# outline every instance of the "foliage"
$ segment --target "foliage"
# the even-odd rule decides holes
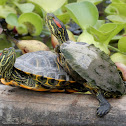
[[[21,14],[19,18],[17,18],[16,14],[12,13],[9,13],[7,17],[6,18],[6,22],[11,25],[16,27],[17,30],[19,34],[27,34],[28,32],[32,35],[35,36],[40,34],[42,30],[43,24],[42,18],[38,15],[36,13],[30,12],[29,13],[25,13]]]
[[[121,63],[126,65],[126,55],[119,53],[113,53],[115,54],[111,55],[111,59],[116,63],[117,61],[117,63]]]
[[[0,0],[0,17],[5,19],[6,23],[7,23],[7,27],[9,30],[16,29],[17,33],[23,35],[25,35],[29,33],[31,36],[37,36],[41,34],[41,32],[45,34],[50,34],[48,30],[45,26],[46,25],[44,21],[46,13],[53,13],[69,28],[68,24],[71,18],[75,23],[79,25],[83,32],[78,36],[76,36],[78,42],[85,42],[90,44],[94,44],[95,46],[99,48],[103,51],[108,54],[110,54],[110,52],[109,48],[111,47],[112,52],[115,51],[118,53],[111,54],[111,57],[114,62],[121,62],[125,64],[126,64],[126,59],[125,61],[126,53],[126,36],[125,38],[126,30],[126,12],[125,14],[126,8],[126,1],[124,0],[111,0],[111,3],[106,7],[105,12],[107,15],[103,20],[99,20],[99,13],[96,5],[102,2],[104,0],[81,0],[71,1],[69,4],[68,0]],[[111,45],[113,40],[116,40],[118,46],[117,48],[109,46]],[[124,30],[124,32],[119,32]]]
[[[105,46],[105,42],[100,43],[100,41],[94,40],[94,37],[89,33],[94,33],[92,32],[96,31],[93,27],[98,21],[98,11],[95,5],[90,2],[86,1],[84,1],[82,2],[74,3],[66,5],[67,8],[69,13],[74,21],[83,29],[83,33],[79,36],[77,41],[81,42],[79,41],[83,42],[83,41],[89,44],[93,44],[98,47],[102,50],[109,54],[109,49],[108,51],[106,44]],[[75,7],[80,8],[76,10]],[[89,29],[90,27],[90,31],[88,31]]]
[[[125,14],[126,8],[126,1],[122,0],[112,0],[112,3],[108,5],[108,6],[105,10],[105,11],[108,15],[107,18],[114,23],[117,23],[122,24],[125,32],[124,31],[124,36],[122,36],[120,40],[118,42],[118,48],[120,52],[126,52],[126,36],[125,38],[126,30],[126,12]],[[126,64],[126,55],[120,53],[116,53],[111,56],[111,57],[114,62],[120,62],[124,64]]]
[[[80,2],[68,4],[67,3],[66,7],[72,19],[79,25],[80,25],[80,26],[83,30],[89,28],[87,27],[95,25],[98,19],[98,11],[95,5],[94,6],[91,2],[85,1],[84,2]],[[75,8],[79,8],[80,9],[75,9]]]
[[[102,2],[104,0],[77,0],[77,2],[86,1],[92,2],[92,3],[96,5]]]
[[[124,29],[126,26],[126,12],[125,14],[126,8],[126,2],[123,1],[125,0],[112,0],[112,2],[105,10],[105,11],[108,15],[107,18],[111,21],[117,23],[121,23],[125,24],[125,25]],[[125,31],[126,33],[126,28]]]
[[[30,0],[28,1],[36,4],[42,8],[47,12],[49,12],[47,13],[53,12],[60,8],[66,1],[67,0]]]
[[[13,8],[7,5],[2,6],[4,5],[0,5],[0,17],[5,18],[6,18],[6,16],[10,13],[16,13],[16,10]]]
[[[16,2],[13,3],[18,7],[21,12],[21,13],[25,13],[32,12],[34,10],[35,6],[31,3],[26,3],[20,4]]]

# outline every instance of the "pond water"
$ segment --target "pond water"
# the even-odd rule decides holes
[[[12,37],[11,39],[7,40],[7,38],[5,34],[0,34],[0,51],[1,53],[4,48],[15,47],[16,55],[17,57],[21,55],[22,54],[20,49],[18,49],[13,41],[14,40],[10,40],[14,38]],[[45,35],[41,35],[36,37],[28,36],[18,37],[16,38],[20,39],[15,41],[26,40],[38,40],[46,44],[50,49],[50,50],[54,50],[53,49],[51,42],[50,35],[46,36]]]
[[[7,40],[5,35],[3,34],[1,34],[0,37],[0,51],[4,49],[5,48],[11,47],[12,45],[12,43],[8,41]]]

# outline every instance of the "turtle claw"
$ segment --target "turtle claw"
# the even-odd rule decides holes
[[[99,108],[97,108],[97,114],[100,118],[101,117],[105,115],[110,111],[111,105],[108,103],[103,103],[105,104],[101,104]]]

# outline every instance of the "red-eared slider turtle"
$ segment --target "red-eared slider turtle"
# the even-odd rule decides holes
[[[11,46],[11,48],[7,48],[2,51],[0,58],[0,73],[2,77],[1,80],[2,83],[6,85],[19,86],[24,88],[33,90],[38,91],[43,91],[60,92],[64,92],[65,90],[69,92],[70,91],[72,92],[77,91],[81,91],[84,89],[81,85],[81,87],[66,73],[60,65],[58,65],[56,58],[57,57],[55,53],[53,53],[50,51],[40,51],[28,53],[25,54],[16,59],[14,47],[13,49]]]
[[[103,97],[115,97],[123,95],[125,91],[125,87],[123,81],[118,72],[115,65],[111,60],[108,55],[103,52],[99,49],[94,46],[95,45],[90,45],[83,42],[74,42],[70,41],[65,27],[64,25],[55,15],[48,13],[46,17],[46,21],[52,34],[57,38],[61,46],[57,46],[56,51],[59,56],[58,61],[63,68],[78,82],[82,84],[90,91],[94,94],[95,94],[97,98],[99,101],[100,105],[97,110],[97,115],[99,116],[103,116],[108,113],[111,107],[107,100]],[[86,79],[87,83],[84,83]]]

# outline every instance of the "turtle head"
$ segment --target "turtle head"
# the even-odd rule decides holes
[[[11,75],[12,69],[14,65],[16,57],[14,48],[12,47],[8,48],[5,48],[2,52],[1,54],[0,52],[0,73],[3,79],[4,78],[9,79],[10,75]]]
[[[46,18],[46,22],[51,32],[58,40],[60,44],[64,42],[69,40],[68,34],[66,30],[65,26],[55,15],[51,13],[47,13]]]

